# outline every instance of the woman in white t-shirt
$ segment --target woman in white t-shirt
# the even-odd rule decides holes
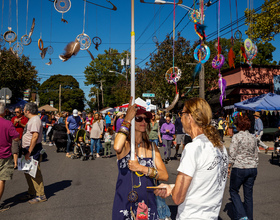
[[[212,126],[210,124],[212,117],[212,112],[210,106],[204,99],[198,98],[192,98],[185,102],[181,118],[184,130],[190,135],[193,141],[185,146],[178,169],[178,173],[175,184],[161,184],[162,189],[155,190],[155,194],[165,198],[171,195],[175,204],[179,205],[176,220],[189,219],[203,219],[207,220],[212,219],[218,219],[220,209],[226,181],[227,177],[228,159],[227,152],[221,141],[220,137],[216,129]]]

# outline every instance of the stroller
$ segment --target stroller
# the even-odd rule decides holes
[[[83,129],[81,129],[76,132],[76,136],[74,138],[74,153],[71,157],[72,159],[76,159],[80,158],[81,161],[88,159],[92,160],[94,159],[93,155],[89,155],[90,151],[90,145],[89,147],[90,142],[86,131]]]
[[[55,124],[52,129],[53,131],[53,141],[54,141],[57,148],[57,152],[66,152],[67,140],[67,131],[65,125],[66,124]]]

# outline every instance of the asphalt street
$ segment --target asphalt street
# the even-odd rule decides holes
[[[43,145],[48,154],[48,160],[41,163],[41,165],[44,181],[46,195],[49,201],[32,205],[27,202],[19,201],[19,197],[25,193],[27,189],[27,184],[24,175],[21,171],[15,171],[13,180],[7,181],[5,191],[1,202],[9,205],[12,207],[7,211],[0,213],[0,220],[36,219],[43,220],[86,219],[101,220],[110,220],[118,171],[117,166],[115,152],[112,158],[98,158],[92,161],[82,161],[65,157],[65,153],[56,153],[56,146]],[[258,175],[254,187],[254,216],[256,220],[275,219],[280,219],[279,199],[280,193],[279,189],[280,179],[280,166],[270,164],[271,152],[264,154],[263,150],[259,154],[260,162],[258,169]],[[231,219],[232,215],[232,206],[229,194],[229,180],[226,186],[221,209],[219,219],[224,220]],[[166,165],[169,175],[169,183],[174,183],[176,178],[179,161],[173,160]],[[169,197],[166,202],[171,207],[172,219],[176,219],[175,218],[177,208]],[[225,146],[228,147],[230,142],[230,137],[225,137]],[[265,142],[271,147],[273,142]],[[163,154],[163,148],[159,149]],[[174,155],[174,149],[172,149],[172,155]]]

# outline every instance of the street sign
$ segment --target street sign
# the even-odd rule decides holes
[[[146,111],[151,111],[151,99],[146,99]]]
[[[155,94],[153,93],[144,93],[143,92],[142,97],[155,97]]]
[[[7,95],[10,99],[12,96],[12,91],[8,88],[2,88],[0,91],[0,98],[6,99],[5,98],[7,99]]]

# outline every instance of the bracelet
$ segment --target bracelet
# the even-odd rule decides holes
[[[155,168],[151,168],[151,174],[148,176],[151,178],[155,178],[156,177],[158,173],[156,169]]]
[[[121,126],[125,127],[129,129],[131,125],[131,123],[127,121],[123,121],[121,125]]]
[[[148,171],[146,175],[147,176],[151,175],[150,174],[150,167],[148,167]]]
[[[128,134],[129,134],[129,130],[126,128],[122,126],[121,126],[119,130],[120,131],[124,132]]]
[[[122,134],[126,136],[127,138],[128,134],[119,130],[118,133],[118,134]]]
[[[119,131],[118,132],[124,133],[127,137],[129,135],[129,131],[128,131],[124,129],[119,129]]]
[[[129,131],[129,128],[125,127],[126,126],[121,126],[120,129],[124,129],[128,131]]]
[[[127,137],[127,135],[121,132],[116,133],[119,134],[121,134]]]

